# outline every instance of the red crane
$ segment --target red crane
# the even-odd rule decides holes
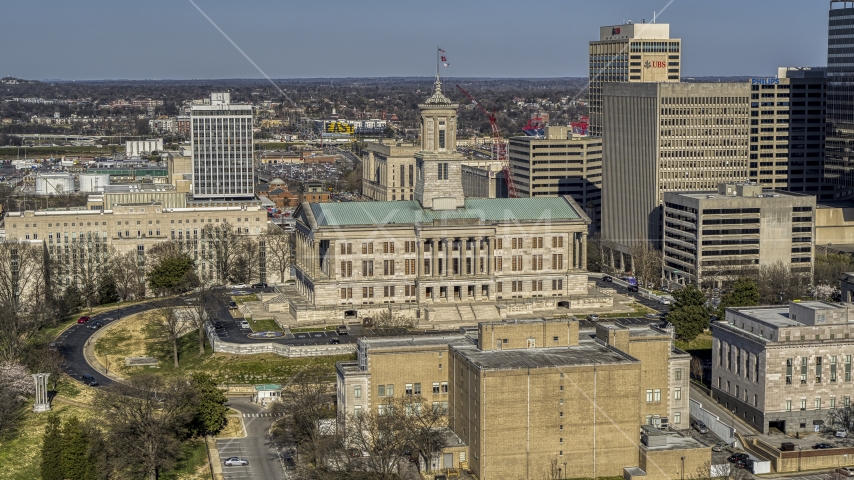
[[[501,162],[507,187],[509,198],[518,198],[517,192],[510,169],[509,161],[506,154],[506,148],[497,125],[496,110],[492,112],[487,111],[475,98],[460,86],[456,84],[456,88],[460,91],[488,117],[493,135],[493,141],[492,150],[493,158]]]

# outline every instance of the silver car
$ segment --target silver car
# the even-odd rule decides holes
[[[248,466],[249,463],[247,459],[238,457],[230,457],[225,460],[224,463],[225,466]]]

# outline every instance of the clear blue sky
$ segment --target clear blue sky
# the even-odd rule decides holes
[[[598,1],[544,0],[530,2],[515,0],[393,0],[193,0],[272,78],[403,76],[430,76],[435,70],[435,45],[445,48],[452,67],[443,72],[450,76],[495,77],[558,77],[587,75],[587,42],[597,38],[599,25],[619,24],[625,19],[650,21],[654,10],[662,10],[669,0],[604,0]],[[262,78],[261,74],[186,0],[3,0],[0,36],[0,74],[35,79],[149,79]],[[778,66],[813,66],[826,64],[827,2],[795,0],[674,0],[659,17],[659,23],[671,23],[671,36],[683,39],[683,76],[732,75],[774,75]]]

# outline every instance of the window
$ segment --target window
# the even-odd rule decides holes
[[[414,395],[421,395],[421,383],[415,383],[414,386]]]
[[[806,384],[807,382],[807,376],[808,360],[806,357],[801,357],[801,361],[800,384]]]
[[[835,409],[836,407],[836,399],[835,397],[831,397],[829,401],[829,408],[831,409]]]
[[[344,277],[352,277],[352,261],[342,261],[341,264],[341,276]]]
[[[759,395],[755,394],[753,396],[753,404],[754,406],[758,406],[758,396]]]
[[[440,385],[438,382],[434,382],[433,385],[433,394],[439,394],[440,392]]]
[[[786,384],[791,386],[792,382],[793,358],[787,358],[786,361]]]
[[[386,387],[386,396],[391,397],[395,396],[394,395],[394,385],[392,384],[387,384]]]
[[[677,400],[681,400],[682,398],[681,392],[681,388],[678,387],[674,389],[674,399]]]
[[[412,395],[413,393],[413,385],[411,384],[405,384],[405,395]]]
[[[448,382],[441,382],[441,393],[446,394],[448,393]]]
[[[362,406],[360,405],[355,405],[354,408],[354,416],[357,416],[361,415],[362,411]]]
[[[378,397],[382,397],[386,396],[385,389],[385,385],[378,385]]]
[[[801,399],[800,402],[800,409],[801,411],[805,411],[806,409],[806,399]]]
[[[851,355],[846,355],[845,362],[845,381],[850,383],[851,379]]]
[[[674,424],[681,424],[681,412],[675,412],[674,415]]]
[[[836,382],[837,380],[837,355],[836,357],[835,355],[830,357],[830,382]]]
[[[362,391],[362,387],[360,386],[355,386],[354,389],[354,398],[361,398]]]
[[[445,130],[439,130],[438,134],[439,146],[440,150],[445,148]]]
[[[681,368],[675,370],[675,380],[677,381],[681,381],[682,379],[682,372]]]
[[[652,402],[653,400],[653,390],[649,389],[651,390],[646,390],[646,401],[648,402]]]
[[[786,410],[787,412],[791,412],[792,406],[792,401],[789,399],[787,399],[786,402]]]
[[[821,398],[815,398],[814,402],[814,406],[815,410],[820,410],[821,408]]]
[[[362,276],[366,277],[370,277],[374,275],[374,269],[373,260],[369,260],[365,261],[362,261]]]
[[[655,389],[654,392],[654,401],[656,402],[660,402],[661,400],[661,390],[659,389]]]
[[[819,356],[817,358],[816,356],[815,375],[815,382],[817,383],[821,383],[822,381],[822,364],[823,358]]]

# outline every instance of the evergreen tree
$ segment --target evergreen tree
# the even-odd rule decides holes
[[[226,422],[227,408],[225,404],[227,400],[222,390],[221,391],[212,376],[202,373],[194,373],[192,376],[192,384],[196,397],[196,410],[192,426],[193,433],[196,435],[205,435],[218,433],[225,426]]]
[[[109,448],[107,444],[104,432],[92,422],[87,422],[84,426],[84,432],[86,436],[88,444],[87,465],[85,478],[88,480],[106,480],[110,477],[109,462]]]
[[[65,477],[63,471],[62,458],[62,427],[60,418],[55,412],[48,415],[48,422],[45,428],[41,453],[41,478],[44,480],[63,480]]]
[[[61,460],[65,479],[70,480],[86,480],[89,447],[87,438],[82,425],[76,416],[71,416],[65,423],[62,430],[62,449]]]
[[[717,308],[716,315],[719,320],[725,320],[725,309],[728,307],[746,307],[759,305],[760,301],[760,296],[757,283],[754,279],[743,277],[738,279],[732,284],[732,288],[730,292],[722,296],[720,304]]]
[[[111,275],[106,275],[100,280],[98,287],[98,300],[101,305],[119,302],[120,297],[114,280]]]
[[[706,299],[704,294],[694,285],[689,285],[684,288],[673,292],[673,296],[676,301],[670,308],[667,319],[675,328],[677,337],[685,341],[691,341],[709,327],[709,317],[711,313],[710,308],[706,306]]]

